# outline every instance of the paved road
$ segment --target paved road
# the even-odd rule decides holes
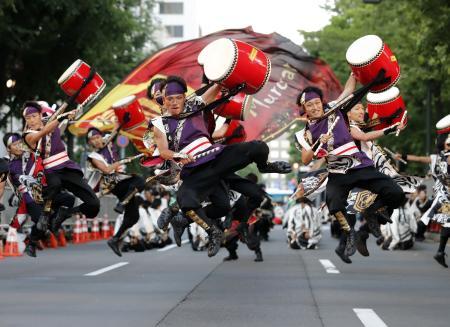
[[[286,248],[283,230],[274,230],[269,243],[263,243],[264,263],[254,263],[252,254],[242,244],[239,249],[240,260],[233,262],[221,262],[227,251],[222,250],[216,257],[209,259],[205,253],[193,252],[187,244],[181,248],[126,254],[120,259],[108,250],[104,242],[99,242],[40,252],[38,260],[30,258],[0,260],[0,326],[46,326],[196,326],[259,326],[346,326],[450,326],[449,302],[450,286],[450,271],[437,265],[432,257],[437,245],[428,243],[417,244],[415,251],[399,252],[384,252],[372,246],[370,258],[364,258],[356,254],[352,265],[343,264],[333,253],[336,241],[329,237],[329,231],[324,232],[325,236],[320,249],[315,251],[297,251]]]

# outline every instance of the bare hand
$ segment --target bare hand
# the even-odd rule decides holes
[[[331,137],[331,135],[327,134],[322,134],[320,137],[320,141],[322,144],[326,144],[329,140]]]
[[[402,158],[402,155],[399,153],[395,153],[394,158],[396,160],[398,160]]]

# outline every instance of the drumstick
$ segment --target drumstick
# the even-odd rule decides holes
[[[400,126],[403,125],[404,122],[406,118],[407,114],[407,110],[406,109],[402,117],[400,122]],[[399,129],[397,129],[396,133],[396,137],[398,137],[400,133],[401,130]]]
[[[333,130],[340,118],[338,115],[335,119],[325,135],[328,136],[332,133]],[[314,155],[315,156],[317,155],[324,143],[321,140],[320,143],[317,149],[315,150]]]
[[[402,159],[403,158],[395,159],[396,155],[389,149],[390,148],[384,147],[385,152],[389,154],[393,159],[397,160],[406,165],[407,163],[408,162]]]

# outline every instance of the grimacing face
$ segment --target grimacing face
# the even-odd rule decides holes
[[[89,138],[89,142],[94,148],[99,149],[103,147],[103,136],[99,134],[92,136]]]
[[[315,98],[306,102],[303,106],[308,118],[312,120],[317,119],[323,116],[324,113],[323,104],[320,98]]]
[[[42,121],[42,117],[40,113],[33,113],[28,115],[27,115],[24,117],[27,125],[31,130],[36,130],[40,129],[43,125]]]
[[[163,106],[169,114],[174,116],[178,115],[183,112],[185,104],[185,98],[186,100],[185,94],[173,94],[175,95],[170,95],[168,96],[164,95],[163,102]]]
[[[364,121],[364,113],[365,115],[364,107],[362,104],[358,103],[353,107],[351,109],[347,114],[350,121],[351,120],[359,123],[363,123]]]

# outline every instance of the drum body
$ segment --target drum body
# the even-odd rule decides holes
[[[244,128],[238,120],[232,120],[230,123],[228,128],[224,136],[226,140],[223,144],[229,144],[240,143],[245,141],[247,137],[247,135]]]
[[[398,88],[397,87],[393,87],[381,93],[368,93],[367,98],[367,104],[369,117],[373,120],[375,113],[377,118],[382,118],[393,117],[389,121],[383,122],[375,126],[375,130],[379,130],[401,121],[401,120],[406,109],[403,99]],[[407,121],[405,118],[405,123]]]
[[[241,91],[247,94],[255,94],[265,85],[269,78],[271,70],[271,66],[269,58],[260,50],[244,42],[227,38],[222,38],[214,41],[207,45],[200,53],[198,57],[198,63],[203,66],[206,77],[210,80],[216,82],[229,89],[235,87],[240,84],[245,83],[245,88]]]
[[[121,128],[125,131],[129,131],[137,128],[146,122],[145,116],[143,112],[140,104],[134,95],[131,95],[115,102],[112,106],[114,112],[117,117],[120,124],[123,124]],[[130,114],[129,121],[124,123],[124,117],[127,112]]]
[[[220,106],[214,110],[214,113],[220,116],[231,119],[244,121],[248,115],[250,111],[252,104],[252,96],[246,94],[241,92],[236,95],[228,102]]]
[[[400,77],[400,68],[396,58],[388,46],[377,35],[367,35],[354,41],[347,50],[346,54],[346,58],[356,78],[361,84],[366,85],[370,83],[378,74],[382,68],[386,71],[385,77],[390,77],[390,81],[372,87],[370,92],[381,92],[386,90],[395,85],[398,81]]]
[[[84,81],[89,75],[91,69],[89,65],[82,61],[83,60],[78,59],[62,74],[58,80],[58,83],[63,91],[69,96],[74,95],[81,87]],[[79,104],[84,103],[92,94],[92,98],[87,102],[89,103],[93,102],[98,96],[102,92],[106,85],[104,81],[98,73],[95,73],[91,81],[83,88],[78,96],[75,100]]]

